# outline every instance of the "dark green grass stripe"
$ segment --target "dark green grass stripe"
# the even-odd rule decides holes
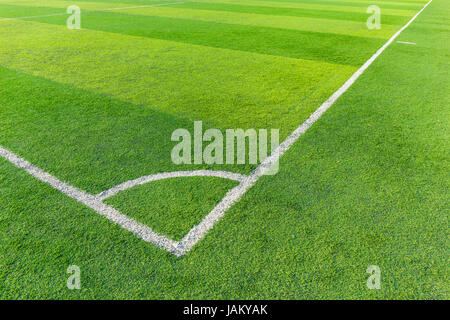
[[[82,17],[82,28],[115,33],[160,39],[200,45],[295,58],[307,59],[346,65],[359,66],[365,62],[371,54],[379,48],[386,40],[381,39],[357,37],[352,36],[272,28],[206,22],[193,20],[143,16],[105,12],[86,12]],[[67,17],[63,16],[34,18],[33,21],[59,25],[65,25]],[[24,16],[19,7],[7,6],[0,6],[0,15],[4,7],[8,7],[10,15],[14,12],[15,16]],[[52,9],[47,12],[51,13],[56,12]]]
[[[142,16],[123,14],[93,13],[84,18],[84,28],[147,37],[180,42],[266,54],[296,58],[315,60],[326,62],[358,66],[365,62],[368,57],[386,41],[382,39],[366,38],[343,35],[261,27],[208,22],[192,20]],[[49,22],[61,20],[51,17],[45,20]]]
[[[186,2],[188,3],[174,5],[170,5],[170,7],[190,8],[200,10],[206,10],[221,11],[245,13],[249,13],[269,15],[305,17],[326,19],[330,19],[354,21],[366,21],[369,15],[363,12],[362,13],[325,10],[299,9],[300,8],[281,8],[258,6],[243,5],[239,4],[218,3]],[[410,19],[404,16],[385,15],[383,14],[382,19],[382,23],[394,25],[402,25]]]
[[[0,3],[0,20],[4,18],[29,17],[27,16],[39,16],[41,15],[65,13],[65,9],[61,8],[43,7],[34,7],[20,6],[6,5]],[[0,27],[1,29],[1,24]]]
[[[152,173],[182,170],[192,170],[214,167],[205,165],[176,165],[172,163],[170,154],[175,143],[170,140],[172,132],[178,128],[193,129],[192,121],[161,112],[152,110],[147,107],[126,102],[96,93],[0,67],[0,145],[9,148],[29,161],[63,180],[92,193],[98,193],[122,182]],[[219,170],[250,172],[252,165],[221,165]],[[203,122],[204,129],[214,127]]]
[[[316,0],[302,0],[298,1],[292,0],[284,0],[280,1],[274,0],[260,0],[261,3],[267,2],[298,3],[328,5],[340,6],[363,7],[367,7],[371,4],[367,1],[355,2],[338,1]],[[421,2],[417,2],[407,1],[403,4],[398,4],[398,2],[402,2],[401,0],[397,0],[392,3],[384,1],[376,1],[372,4],[377,4],[390,9],[420,9],[427,1]],[[95,0],[83,0],[83,2],[91,2],[116,3],[126,3],[138,5],[147,5],[154,4],[156,1],[148,0],[101,0],[103,1]],[[166,0],[162,1],[157,1],[163,3],[177,2],[172,0]],[[220,3],[220,1],[212,1],[209,3]]]
[[[335,1],[319,0],[302,0],[298,1],[294,0],[283,0],[279,2],[288,3],[305,3],[312,4],[329,5],[340,6],[363,7],[367,7],[372,4],[366,1],[358,2]],[[418,9],[422,8],[426,1],[415,4],[409,2],[401,5],[384,1],[374,1],[373,4],[382,6],[391,9]],[[258,0],[262,3],[267,2],[277,2],[272,0]],[[393,2],[401,2],[400,0]]]

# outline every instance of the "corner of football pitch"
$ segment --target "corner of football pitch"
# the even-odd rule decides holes
[[[73,1],[81,10],[81,29],[67,28],[67,1],[0,0],[0,299],[448,299],[449,93],[448,0],[347,1],[323,0],[241,0],[149,1],[125,0]],[[193,157],[180,165],[173,160],[174,132],[187,132],[191,149],[204,152],[205,141],[195,141],[195,123],[203,124],[202,137],[212,131],[225,142],[230,129],[279,130],[280,145],[269,147],[271,155],[258,163],[206,162]],[[381,29],[367,29],[368,5],[381,7]],[[73,290],[67,286],[68,269],[75,265],[81,276],[80,288]],[[381,287],[373,289],[366,282],[372,265],[381,273]],[[276,162],[279,170],[274,174],[266,173]]]

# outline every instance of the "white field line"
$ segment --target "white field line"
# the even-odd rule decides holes
[[[178,4],[183,4],[186,2],[173,2],[171,3],[165,3],[150,5],[135,6],[129,7],[107,8],[103,9],[89,10],[83,10],[83,12],[99,12],[117,10],[131,9],[140,8],[152,7],[163,6]],[[58,16],[65,15],[69,15],[69,14],[65,12],[63,13],[59,13],[42,15],[32,16],[17,17],[9,18],[4,18],[0,19],[0,21],[16,20],[23,19],[28,19],[44,17]]]
[[[128,7],[112,8],[103,9],[97,10],[92,10],[88,12],[97,11],[106,11],[115,10],[132,9],[138,8],[153,7],[162,6],[178,4],[183,4],[186,2],[174,2],[172,3],[164,3],[152,5],[133,6]]]
[[[54,14],[48,14],[44,15],[30,16],[19,17],[9,18],[4,18],[0,19],[0,21],[16,20],[23,19],[30,19],[34,18],[47,17],[54,16],[69,15],[66,13],[56,13]]]
[[[120,192],[141,184],[168,178],[205,176],[223,178],[238,181],[243,181],[247,176],[235,173],[222,171],[202,170],[190,171],[168,172],[146,176],[126,182],[101,193],[98,195],[92,195],[76,188],[60,180],[48,173],[43,171],[12,152],[0,146],[0,157],[4,158],[19,168],[24,170],[39,180],[48,184],[55,189],[91,208],[111,221],[126,229],[145,241],[150,242],[178,256],[182,254],[179,248],[179,243],[169,238],[155,232],[150,228],[121,213],[112,207],[102,202],[103,200]]]
[[[156,233],[149,228],[126,216],[101,201],[113,194],[148,181],[155,181],[155,175],[147,176],[127,182],[101,193],[97,196],[89,194],[61,181],[31,164],[0,146],[0,156],[42,181],[72,198],[82,203],[146,241],[151,242],[164,249],[178,256],[184,255],[221,219],[227,210],[243,196],[280,158],[299,138],[302,134],[306,132],[334,103],[363,73],[381,54],[417,17],[433,0],[430,0],[412,19],[395,34],[359,69],[326,101],[303,123],[287,138],[283,141],[277,149],[267,158],[248,176],[214,171],[210,171],[210,175],[240,181],[239,185],[232,189],[228,193],[204,219],[198,225],[193,227],[181,241],[177,242]],[[204,170],[194,171],[201,176],[208,176]],[[172,173],[165,173],[158,176],[162,178],[171,177]],[[184,172],[180,176],[193,176],[193,174],[188,175]]]
[[[171,178],[188,177],[218,177],[235,181],[242,182],[248,176],[244,175],[230,172],[221,171],[203,170],[197,170],[195,171],[184,171],[170,172],[160,173],[142,177],[122,183],[108,190],[102,192],[97,195],[97,198],[103,200],[113,196],[120,192],[121,192],[139,185],[145,184],[154,181]]]
[[[146,241],[151,242],[160,247],[176,255],[179,255],[178,243],[164,236],[162,236],[156,233],[149,227],[141,224],[134,220],[122,214],[113,208],[105,204],[99,199],[97,197],[80,190],[60,180],[46,172],[45,172],[0,146],[0,156],[6,159],[19,168],[24,170],[36,178],[74,199],[93,209],[100,214]]]
[[[401,41],[397,41],[397,43],[411,45],[416,45],[416,43],[410,42]]]
[[[224,216],[225,212],[243,196],[264,174],[270,167],[277,162],[280,158],[299,138],[304,133],[329,109],[340,96],[348,90],[351,86],[381,54],[423,11],[432,1],[431,0],[398,31],[364,64],[327,100],[303,123],[289,136],[282,142],[278,148],[255,169],[251,175],[237,186],[229,191],[227,194],[211,212],[198,225],[191,229],[187,235],[180,241],[180,248],[183,254],[187,252]]]

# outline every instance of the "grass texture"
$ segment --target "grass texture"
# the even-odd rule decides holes
[[[413,46],[394,42],[320,120],[281,158],[279,174],[262,178],[187,255],[177,257],[141,240],[82,205],[0,158],[0,299],[432,299],[449,299],[448,260],[449,116],[449,6],[447,1],[435,0],[397,40],[417,43]],[[129,180],[154,173],[181,170],[211,169],[250,174],[253,165],[176,165],[171,162],[171,133],[178,128],[192,129],[194,120],[202,120],[205,128],[278,128],[283,139],[298,126],[426,3],[418,0],[377,1],[382,10],[382,30],[370,32],[365,26],[370,0],[283,0],[198,0],[169,5],[170,1],[116,0],[73,2],[82,8],[82,30],[69,30],[65,27],[67,15],[1,20],[66,12],[67,1],[20,1],[0,0],[0,144],[67,183],[94,194]],[[177,240],[202,219],[236,182],[215,178],[196,177],[163,180],[132,188],[109,199],[105,202],[163,234]],[[78,265],[81,270],[81,290],[70,291],[66,286],[68,265]],[[368,265],[378,265],[381,270],[381,290],[369,290],[366,285]],[[103,11],[110,8],[167,3],[167,6]]]

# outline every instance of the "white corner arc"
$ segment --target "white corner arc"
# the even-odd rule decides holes
[[[248,176],[241,174],[224,171],[202,170],[197,170],[193,171],[179,171],[159,173],[141,177],[136,179],[125,182],[116,186],[112,188],[99,193],[96,197],[101,200],[104,200],[117,194],[118,193],[140,185],[155,181],[172,178],[191,177],[215,177],[232,180],[240,182],[244,180]]]

